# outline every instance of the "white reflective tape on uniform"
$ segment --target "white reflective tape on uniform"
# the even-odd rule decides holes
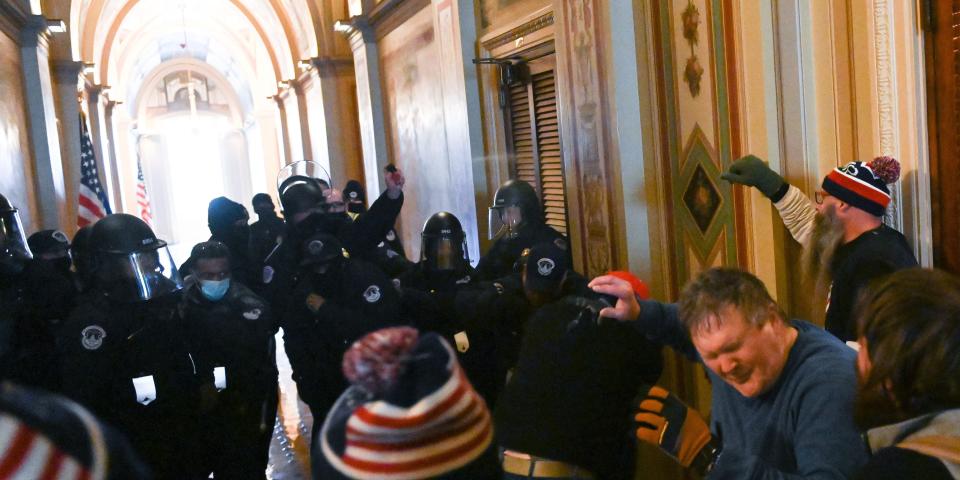
[[[468,337],[466,331],[462,331],[457,333],[454,337],[458,351],[462,353],[467,352],[470,346]]]
[[[143,405],[147,405],[157,399],[156,386],[152,375],[132,379],[133,384],[135,389],[138,403]]]
[[[227,386],[227,380],[225,371],[225,367],[215,367],[213,371],[214,375],[214,384],[218,391],[224,390]]]

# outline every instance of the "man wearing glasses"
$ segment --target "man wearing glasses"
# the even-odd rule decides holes
[[[816,206],[797,188],[790,185],[756,156],[748,155],[733,163],[721,177],[731,182],[755,187],[773,202],[790,233],[804,248],[802,263],[806,280],[815,291],[815,305],[826,305],[825,328],[843,341],[856,341],[851,311],[860,289],[876,279],[897,270],[918,265],[911,248],[902,234],[883,223],[883,217],[891,197],[887,186],[899,180],[900,164],[891,157],[879,157],[868,163],[856,161],[834,169],[826,175],[815,196]]]

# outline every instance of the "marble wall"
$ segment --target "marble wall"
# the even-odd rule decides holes
[[[4,34],[0,32],[0,96],[3,100],[0,104],[0,192],[15,206],[19,208],[22,221],[28,233],[38,229],[33,181],[34,173],[30,151],[24,94],[19,47],[15,41]]]

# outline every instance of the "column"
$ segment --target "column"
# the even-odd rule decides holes
[[[311,141],[309,123],[309,114],[307,106],[306,89],[307,85],[299,81],[290,81],[291,87],[295,93],[297,103],[299,118],[299,125],[300,143],[303,148],[303,160],[314,160],[314,156]]]
[[[72,223],[66,218],[64,182],[53,87],[49,65],[49,35],[45,18],[39,15],[34,15],[29,17],[25,26],[21,31],[21,53],[24,84],[30,128],[30,140],[34,155],[36,182],[40,225],[46,229],[61,229]]]
[[[118,154],[117,154],[114,117],[115,109],[120,103],[107,99],[103,107],[102,123],[98,122],[97,130],[105,130],[105,136],[98,137],[94,143],[95,153],[98,148],[101,153],[100,159],[101,175],[106,181],[108,197],[115,212],[120,212],[123,205],[123,198],[121,192],[121,186]]]
[[[83,67],[82,62],[68,61],[62,61],[54,64],[56,94],[59,105],[62,144],[61,148],[64,188],[66,200],[66,223],[65,227],[69,229],[68,234],[77,226],[70,220],[77,217],[77,209],[78,187],[80,179],[80,164],[81,146],[79,112],[79,98],[78,94],[79,76]]]
[[[382,178],[382,170],[389,162],[385,132],[385,122],[379,65],[379,54],[373,30],[366,18],[361,16],[353,19],[349,38],[353,54],[357,93],[359,125],[367,194],[367,198],[376,198],[385,187]]]

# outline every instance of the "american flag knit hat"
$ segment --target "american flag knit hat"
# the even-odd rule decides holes
[[[895,183],[899,179],[900,171],[900,163],[892,157],[885,156],[876,158],[868,163],[856,161],[834,169],[823,179],[821,188],[826,192],[842,201],[876,216],[883,216],[891,199],[890,192],[887,185]]]
[[[421,335],[412,327],[395,327],[372,332],[356,342],[344,355],[344,373],[351,385],[336,402],[326,418],[318,438],[323,459],[336,472],[347,478],[364,480],[369,479],[398,480],[431,478],[465,467],[483,454],[491,444],[493,434],[490,413],[485,403],[472,387],[456,359],[456,353],[443,338],[433,332]]]

